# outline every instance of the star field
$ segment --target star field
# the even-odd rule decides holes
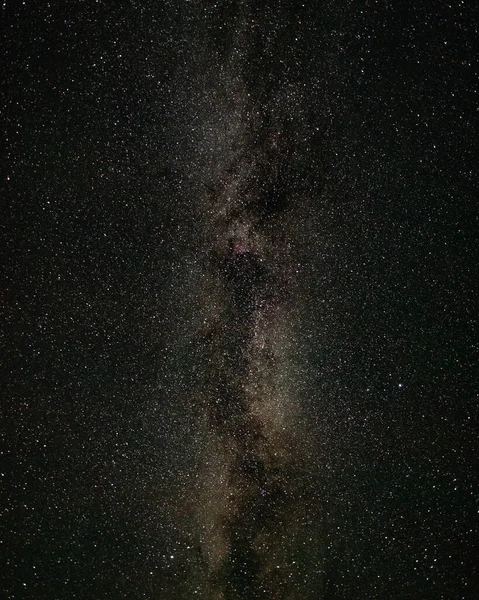
[[[128,2],[112,6],[105,2],[6,2],[0,8],[4,64],[1,99],[5,155],[0,167],[5,267],[1,295],[6,333],[1,461],[3,564],[0,577],[2,599],[164,599],[243,600],[256,598],[348,600],[476,598],[474,536],[477,327],[475,301],[477,64],[473,43],[477,28],[477,8],[461,0],[445,4],[329,0],[325,2]]]

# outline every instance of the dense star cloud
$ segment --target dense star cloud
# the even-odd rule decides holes
[[[323,2],[109,2],[3,2],[1,13],[4,64],[1,102],[6,156],[0,167],[4,215],[5,276],[1,294],[6,326],[2,454],[3,566],[0,581],[2,599],[167,599],[242,600],[258,598],[343,600],[475,597],[473,536],[475,315],[473,309],[477,148],[473,125],[479,105],[473,47],[478,9],[463,1],[441,4],[330,0]]]

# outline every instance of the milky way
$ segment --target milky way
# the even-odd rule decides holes
[[[296,269],[291,252],[291,228],[288,223],[294,213],[295,191],[292,176],[291,137],[270,106],[253,101],[245,83],[224,89],[224,95],[234,98],[235,112],[223,116],[231,130],[228,146],[235,149],[216,168],[210,191],[201,198],[197,208],[201,216],[204,233],[205,278],[216,291],[215,312],[210,317],[212,323],[199,341],[207,348],[207,383],[200,393],[207,418],[205,426],[209,441],[201,470],[202,485],[197,520],[202,555],[206,571],[206,598],[290,597],[298,583],[295,555],[307,501],[302,497],[297,472],[303,459],[300,448],[306,441],[297,439],[296,424],[299,408],[291,375],[294,370],[294,294]],[[241,83],[241,71],[235,76]]]

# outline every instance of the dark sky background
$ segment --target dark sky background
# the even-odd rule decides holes
[[[477,331],[473,308],[477,234],[477,63],[473,45],[479,19],[473,2],[326,1],[322,2],[92,2],[5,2],[0,13],[3,48],[1,106],[6,156],[0,164],[5,266],[1,295],[6,323],[6,359],[3,382],[1,598],[20,600],[207,598],[194,522],[195,482],[202,476],[201,455],[206,443],[196,399],[204,367],[201,327],[211,316],[201,276],[210,238],[224,235],[208,223],[205,197],[219,186],[218,166],[235,143],[252,153],[258,138],[251,123],[235,134],[236,80],[269,131],[283,131],[284,194],[290,198],[287,217],[278,217],[298,271],[291,296],[300,308],[296,326],[296,403],[301,404],[304,430],[294,432],[311,449],[306,479],[314,492],[313,537],[291,598],[427,600],[474,598],[476,439],[475,434]],[[282,264],[281,243],[269,249],[268,262]]]

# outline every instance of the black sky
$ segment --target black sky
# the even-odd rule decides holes
[[[303,507],[313,536],[295,573],[293,598],[358,599],[450,599],[474,597],[476,438],[475,434],[477,325],[474,311],[477,231],[477,62],[474,50],[478,14],[472,2],[329,1],[325,2],[123,2],[7,2],[0,13],[3,46],[1,107],[6,155],[0,166],[5,266],[2,294],[6,328],[2,455],[3,561],[0,596],[7,599],[115,599],[206,598],[204,564],[198,544],[195,506],[207,436],[199,394],[207,378],[218,319],[209,303],[220,285],[211,274],[229,242],[217,213],[222,192],[253,159],[262,165],[250,178],[264,183],[269,201],[260,222],[273,241],[260,251],[270,270],[280,279],[295,319],[294,400],[302,416],[294,431],[308,457],[309,470],[299,478],[311,493]],[[222,168],[236,155],[244,156],[226,184]],[[238,115],[241,108],[252,115],[246,124]]]

